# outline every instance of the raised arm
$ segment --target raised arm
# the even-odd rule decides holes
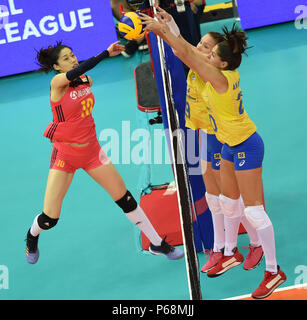
[[[183,37],[179,36],[176,32],[172,32],[169,26],[169,20],[165,20],[164,13],[162,15],[161,13],[162,8],[156,7],[157,9],[156,20],[146,15],[142,14],[142,23],[146,26],[145,30],[153,32],[158,35],[173,48],[174,53],[188,66],[193,70],[197,72],[204,82],[209,81],[212,85],[217,91],[222,93],[226,91],[228,87],[228,83],[226,77],[222,74],[221,70],[215,67],[208,63],[208,57],[201,52],[195,47],[186,41]]]
[[[100,62],[107,57],[111,57],[119,55],[126,48],[122,45],[119,45],[119,40],[109,46],[108,49],[97,55],[83,62],[67,72],[63,72],[58,74],[52,79],[51,84],[51,88],[54,89],[65,87],[69,84],[69,82],[77,78],[86,72],[90,70],[96,66]],[[77,65],[77,59],[76,62]]]

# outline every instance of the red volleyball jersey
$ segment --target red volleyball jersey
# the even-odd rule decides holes
[[[77,80],[72,81],[69,87],[62,98],[57,103],[50,100],[53,116],[53,120],[47,127],[43,135],[53,141],[60,141],[74,143],[86,143],[96,137],[96,133],[94,120],[92,116],[92,112],[95,100],[87,76],[83,75]]]

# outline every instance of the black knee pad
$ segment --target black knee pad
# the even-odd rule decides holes
[[[56,219],[48,217],[43,211],[37,218],[37,222],[39,227],[44,230],[48,230],[54,227],[57,223],[59,219]]]
[[[137,203],[136,201],[129,191],[127,191],[125,195],[120,199],[116,201],[115,201],[118,206],[126,213],[128,213],[136,209],[138,204]]]

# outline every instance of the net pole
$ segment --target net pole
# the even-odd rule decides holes
[[[173,162],[174,175],[177,188],[177,195],[180,218],[184,248],[187,275],[190,297],[191,300],[201,300],[202,298],[200,283],[198,257],[196,251],[194,242],[193,219],[193,213],[191,207],[191,200],[190,187],[182,142],[181,135],[177,112],[175,111],[173,99],[170,74],[166,67],[164,56],[164,45],[161,38],[157,36],[160,62],[164,89],[164,93],[166,106],[169,132],[170,136],[171,154]],[[178,137],[173,133],[178,129]],[[150,4],[153,5],[153,0],[150,0]],[[156,13],[154,6],[152,11]],[[177,147],[177,153],[175,149],[175,144]]]

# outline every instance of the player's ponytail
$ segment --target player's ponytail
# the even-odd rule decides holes
[[[36,56],[37,63],[40,67],[38,71],[47,73],[53,70],[53,65],[58,63],[57,62],[59,57],[60,52],[63,48],[67,48],[72,49],[68,47],[64,45],[63,45],[61,41],[59,41],[53,46],[49,46],[46,48],[42,48],[38,51],[37,52],[37,58]]]
[[[248,49],[247,44],[248,39],[246,33],[242,31],[234,24],[230,32],[226,26],[222,29],[224,34],[225,40],[218,44],[218,55],[220,56],[221,60],[227,62],[227,66],[224,70],[233,70],[237,69],[240,65],[242,60],[242,54],[245,53],[246,55],[246,50]]]

